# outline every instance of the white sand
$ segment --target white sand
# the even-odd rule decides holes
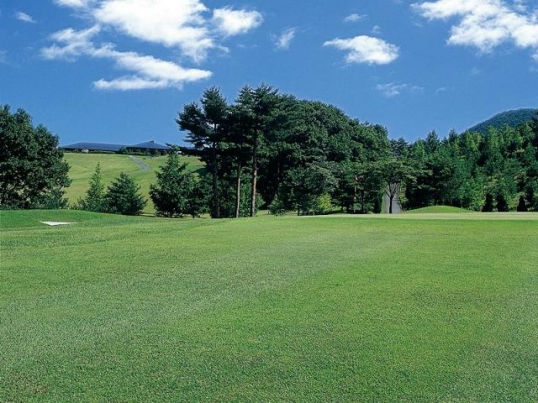
[[[73,222],[66,222],[48,221],[41,221],[42,223],[47,225],[52,226],[64,225],[73,224]]]

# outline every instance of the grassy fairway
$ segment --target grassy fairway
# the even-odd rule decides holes
[[[71,186],[66,189],[66,196],[71,204],[76,203],[79,197],[84,197],[89,185],[89,181],[94,172],[98,163],[100,163],[103,180],[108,186],[122,171],[132,176],[141,187],[141,193],[148,199],[147,212],[153,212],[154,208],[149,197],[149,188],[151,183],[156,183],[156,178],[155,173],[166,161],[166,156],[155,157],[141,156],[136,156],[137,159],[141,161],[151,169],[145,170],[138,165],[129,155],[103,154],[65,153],[64,158],[70,165],[69,176],[72,181]],[[202,168],[202,164],[195,158],[182,156],[180,161],[189,163],[189,166],[193,171]]]
[[[491,216],[476,214],[443,214],[441,219],[425,215],[366,217],[264,217],[236,220],[178,220],[100,215],[82,212],[0,212],[1,232],[0,308],[0,401],[5,402],[196,402],[201,401],[248,402],[537,402],[538,392],[538,214]],[[78,222],[69,226],[49,227],[38,223],[43,220]]]

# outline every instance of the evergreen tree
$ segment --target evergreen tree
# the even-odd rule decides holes
[[[132,177],[125,173],[121,172],[119,177],[114,180],[108,187],[104,199],[105,200],[106,212],[127,215],[140,215],[147,202],[140,193],[140,186],[136,184],[136,183]]]
[[[182,153],[199,157],[207,166],[212,178],[212,189],[211,212],[213,218],[221,218],[220,209],[219,184],[219,171],[221,163],[223,142],[225,135],[226,122],[228,115],[228,106],[226,101],[218,88],[212,87],[205,91],[201,100],[201,108],[197,103],[193,103],[186,105],[176,121],[181,130],[187,131],[187,136],[185,140],[193,145],[193,148],[181,148]]]
[[[95,171],[90,180],[89,185],[89,189],[87,190],[85,198],[81,199],[78,203],[78,208],[89,211],[97,212],[101,212],[105,211],[105,185],[102,179],[100,163],[96,165]]]
[[[193,195],[194,190],[196,186],[196,182],[193,174],[186,171],[187,163],[180,164],[177,149],[173,148],[169,154],[165,165],[161,167],[161,171],[156,173],[157,179],[157,184],[151,184],[149,193],[155,207],[157,215],[168,217],[172,217],[181,216],[191,211],[192,202],[190,199]]]

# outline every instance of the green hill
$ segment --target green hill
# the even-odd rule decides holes
[[[166,162],[166,156],[155,157],[145,156],[139,156],[133,157],[129,155],[109,154],[103,154],[65,153],[64,158],[70,166],[69,175],[72,181],[71,186],[66,189],[66,196],[71,204],[75,204],[79,197],[83,197],[89,186],[89,181],[95,170],[97,163],[100,163],[103,180],[107,186],[122,172],[130,174],[141,187],[141,192],[149,201],[144,211],[150,213],[154,211],[154,207],[149,199],[149,190],[150,184],[156,182],[155,172]],[[182,156],[180,160],[188,162],[189,169],[196,171],[203,168],[203,164],[196,158]],[[137,161],[146,166],[144,169]]]
[[[490,126],[498,129],[507,125],[511,127],[516,127],[523,123],[531,121],[538,113],[538,109],[520,109],[516,110],[513,110],[500,113],[485,121],[477,124],[467,130],[470,131],[479,132],[483,134],[486,134]]]
[[[456,207],[439,205],[440,206],[432,206],[415,209],[410,210],[403,212],[406,214],[433,214],[456,213],[470,213],[471,211],[464,209]]]

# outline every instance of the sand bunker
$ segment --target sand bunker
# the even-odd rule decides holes
[[[75,222],[68,222],[50,221],[41,221],[42,223],[47,225],[52,226],[65,225],[72,224]]]

